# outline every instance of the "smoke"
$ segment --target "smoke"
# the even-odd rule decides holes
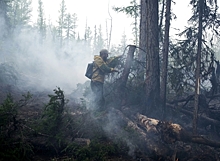
[[[127,129],[129,128],[127,124],[123,119],[119,110],[117,110],[113,108],[111,108],[108,112],[106,116],[106,122],[102,125],[104,130],[109,137],[115,139],[116,142],[118,138],[120,140],[121,140],[126,143],[127,147],[129,148],[128,155],[133,157],[134,158],[137,156],[135,155],[136,145],[133,143],[135,142],[132,137],[132,132],[129,130]]]
[[[53,40],[53,36],[48,36],[44,39],[42,39],[37,31],[32,28],[27,28],[23,29],[19,28],[16,28],[13,35],[3,39],[1,34],[1,46],[0,51],[1,59],[0,63],[4,63],[11,64],[16,70],[19,76],[19,78],[16,85],[20,87],[31,88],[37,90],[52,90],[57,87],[59,87],[67,93],[71,93],[74,89],[78,83],[83,83],[88,79],[84,76],[87,65],[87,63],[92,61],[92,55],[90,50],[83,41],[78,42],[74,41],[69,42],[69,46],[64,40],[64,44],[61,48],[58,40]],[[0,27],[4,29],[5,25],[0,20]]]
[[[3,36],[3,32],[4,33],[6,32],[3,30],[7,29],[5,27],[5,19],[0,16],[0,27],[1,31],[0,34],[0,38],[4,37]],[[0,10],[0,12],[1,12],[1,11]]]
[[[60,42],[51,35],[47,35],[47,37],[43,40],[37,30],[31,27],[29,28],[15,28],[13,34],[13,35],[8,34],[4,39],[3,34],[0,35],[1,46],[0,47],[0,55],[2,59],[0,59],[0,64],[6,63],[13,67],[15,71],[17,77],[16,86],[23,89],[27,89],[31,92],[38,91],[51,91],[57,87],[59,87],[67,94],[74,92],[73,96],[76,97],[75,93],[78,94],[76,89],[83,89],[78,92],[82,95],[80,92],[86,89],[84,85],[89,86],[88,79],[84,76],[88,62],[90,62],[94,59],[90,49],[84,41],[75,41],[63,42],[63,46],[60,48]],[[104,128],[109,135],[113,135],[117,134],[122,138],[128,134],[124,131],[120,121],[115,114],[110,112],[107,117],[108,117],[108,122]],[[130,148],[129,155],[134,155],[134,147],[132,143],[128,139],[124,138],[124,140]],[[88,101],[90,101],[88,108],[90,110],[94,110],[91,103],[92,98],[93,94],[87,92],[88,96]],[[5,31],[5,26],[4,21],[0,21],[0,27],[1,31]]]

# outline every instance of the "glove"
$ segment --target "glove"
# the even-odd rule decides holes
[[[118,72],[118,73],[120,72],[116,69],[112,68],[111,71],[112,72]]]

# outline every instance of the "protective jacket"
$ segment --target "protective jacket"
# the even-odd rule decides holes
[[[93,67],[93,72],[94,72],[91,80],[93,81],[97,81],[103,83],[104,83],[105,75],[105,74],[113,72],[115,66],[117,65],[119,56],[109,58],[106,62],[102,59],[103,58],[97,55],[95,55],[94,58],[94,63],[95,65]]]

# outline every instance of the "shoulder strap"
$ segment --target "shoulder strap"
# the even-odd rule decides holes
[[[97,71],[99,67],[98,66],[95,70],[94,72],[93,70],[93,73]],[[93,66],[95,64],[94,60],[93,62]]]
[[[93,72],[94,73],[98,70],[99,66],[98,68],[98,64],[97,67]],[[93,65],[94,67],[95,63],[93,60]],[[94,77],[95,79],[98,75],[95,77]]]

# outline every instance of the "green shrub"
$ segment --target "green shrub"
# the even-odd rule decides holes
[[[68,144],[67,139],[67,137],[72,137],[72,135],[73,129],[71,116],[68,113],[68,111],[66,105],[69,101],[65,99],[64,93],[59,87],[56,89],[54,89],[54,95],[48,95],[50,98],[49,103],[45,105],[42,116],[40,120],[39,125],[37,129],[37,131],[49,137],[46,138],[46,144],[45,146],[51,149],[54,149],[55,154],[59,154],[61,150],[65,148]]]
[[[18,102],[14,102],[13,98],[12,98],[11,94],[8,94],[6,99],[4,101],[0,106],[0,154],[0,158],[3,160],[30,160],[31,156],[33,153],[33,147],[31,143],[29,142],[26,133],[28,132],[24,129],[25,125],[25,121],[22,119],[18,117],[18,108],[20,108],[26,105],[31,96],[29,92],[27,95],[23,95],[24,99],[22,99]]]

